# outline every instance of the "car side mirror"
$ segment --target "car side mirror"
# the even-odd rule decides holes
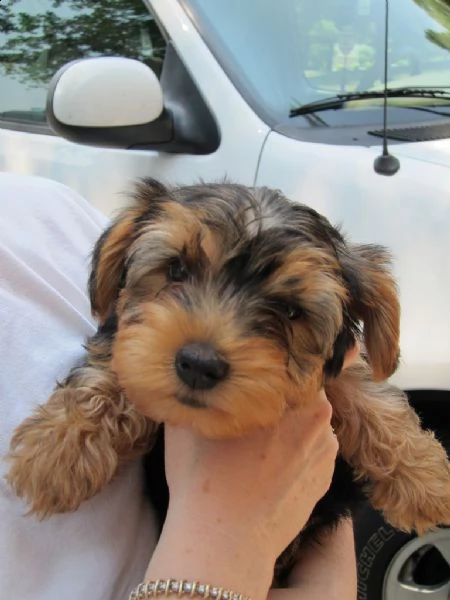
[[[47,97],[47,121],[55,133],[73,142],[104,147],[127,148],[135,146],[148,146],[170,143],[172,136],[172,118],[164,108],[163,93],[160,83],[151,69],[144,64],[133,59],[118,57],[97,57],[73,61],[63,66],[52,78]]]
[[[75,61],[66,65],[58,71],[51,83],[48,108],[55,120],[63,125],[77,127],[127,127],[151,123],[160,117],[164,109],[163,94],[159,81],[153,71],[137,60],[117,57],[101,57]]]
[[[168,42],[160,81],[150,68],[143,63],[133,59],[120,57],[100,57],[80,59],[64,65],[53,77],[47,94],[47,121],[56,134],[72,142],[100,147],[148,150],[173,153],[208,154],[218,149],[220,137],[216,122],[191,76],[172,45]]]

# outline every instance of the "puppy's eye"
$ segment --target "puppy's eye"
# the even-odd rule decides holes
[[[287,317],[290,321],[294,321],[297,320],[302,317],[304,313],[300,307],[293,305],[286,305],[286,313]]]
[[[273,309],[280,314],[284,315],[286,317],[291,321],[294,321],[304,317],[305,313],[301,306],[297,304],[283,301],[282,300],[278,300],[273,303]]]
[[[175,282],[183,282],[187,280],[189,274],[183,262],[178,258],[174,258],[169,262],[167,272],[167,276],[170,281]]]

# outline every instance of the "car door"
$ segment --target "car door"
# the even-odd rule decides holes
[[[177,0],[154,0],[151,7],[142,0],[110,0],[106,2],[91,0],[10,0],[0,5],[0,133],[0,170],[44,176],[64,183],[75,189],[108,214],[124,202],[122,192],[129,188],[130,180],[144,176],[152,176],[167,182],[187,182],[203,178],[228,178],[248,184],[254,183],[258,159],[269,128],[252,111],[225,75]],[[75,59],[98,56],[121,56],[134,58],[145,63],[160,75],[169,43],[174,47],[208,106],[220,132],[220,143],[214,152],[200,156],[186,153],[170,154],[143,148],[139,150],[121,150],[74,144],[55,136],[46,122],[46,92],[52,76],[60,67]]]

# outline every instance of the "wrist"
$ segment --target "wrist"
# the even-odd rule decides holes
[[[172,578],[202,582],[232,590],[256,600],[265,599],[271,585],[275,560],[264,548],[244,525],[240,531],[235,527],[227,527],[226,521],[222,521],[220,516],[205,515],[190,511],[170,509],[161,537],[150,562],[145,579],[165,579]]]

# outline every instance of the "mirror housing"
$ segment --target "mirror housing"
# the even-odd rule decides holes
[[[54,118],[64,125],[79,127],[122,127],[140,125],[155,121],[164,110],[163,94],[159,81],[154,73],[143,64],[136,60],[117,57],[100,57],[75,61],[66,65],[58,71],[51,83],[51,108]]]
[[[167,47],[160,81],[150,68],[137,60],[119,57],[99,57],[76,60],[64,65],[53,77],[47,94],[47,121],[56,134],[72,142],[100,147],[151,150],[173,153],[208,154],[215,151],[219,147],[220,137],[216,123],[190,75],[170,42]]]

